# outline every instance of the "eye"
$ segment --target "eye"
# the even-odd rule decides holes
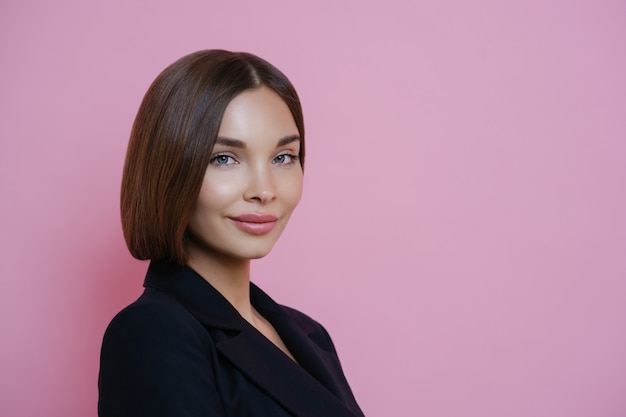
[[[225,154],[219,154],[212,156],[210,160],[210,163],[217,166],[225,166],[232,165],[238,163],[232,156]]]
[[[286,153],[278,155],[271,161],[276,164],[283,165],[291,165],[295,163],[298,159],[298,156],[294,154],[290,153]]]

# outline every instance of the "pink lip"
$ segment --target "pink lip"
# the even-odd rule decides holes
[[[250,234],[259,235],[266,234],[273,230],[277,223],[278,218],[272,215],[255,213],[249,213],[247,214],[243,214],[236,217],[232,217],[230,218],[237,227],[243,231]]]

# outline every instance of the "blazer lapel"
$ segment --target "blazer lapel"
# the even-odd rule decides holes
[[[281,306],[276,303],[260,289],[252,284],[251,295],[253,303],[259,312],[271,322],[290,351],[304,370],[338,399],[341,404],[349,404],[347,408],[359,411],[353,411],[357,415],[361,415],[360,409],[356,403],[341,369],[341,365],[327,333],[320,325],[298,312],[292,312],[289,308]]]
[[[354,416],[339,399],[296,363],[289,358],[260,334],[245,331],[233,337],[216,344],[218,351],[251,380],[255,383],[271,397],[296,416],[307,417],[325,416],[330,417],[341,417]]]

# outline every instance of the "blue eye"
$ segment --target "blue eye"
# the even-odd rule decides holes
[[[218,166],[226,166],[231,165],[237,163],[237,161],[231,156],[224,154],[217,154],[210,159],[210,163],[211,163]]]
[[[298,160],[298,156],[294,154],[290,154],[288,153],[286,154],[281,154],[277,156],[273,159],[273,163],[279,164],[282,165],[289,165],[293,164]]]

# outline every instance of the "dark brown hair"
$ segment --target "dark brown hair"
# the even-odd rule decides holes
[[[265,60],[248,53],[237,53],[221,50],[206,50],[190,54],[171,64],[157,77],[148,90],[141,104],[132,129],[126,157],[121,189],[121,218],[126,243],[132,255],[137,259],[168,260],[183,264],[187,259],[184,243],[184,235],[195,205],[217,136],[225,109],[232,99],[243,91],[266,86],[278,94],[290,109],[301,138],[300,162],[304,163],[304,129],[301,105],[295,89],[285,75]]]

